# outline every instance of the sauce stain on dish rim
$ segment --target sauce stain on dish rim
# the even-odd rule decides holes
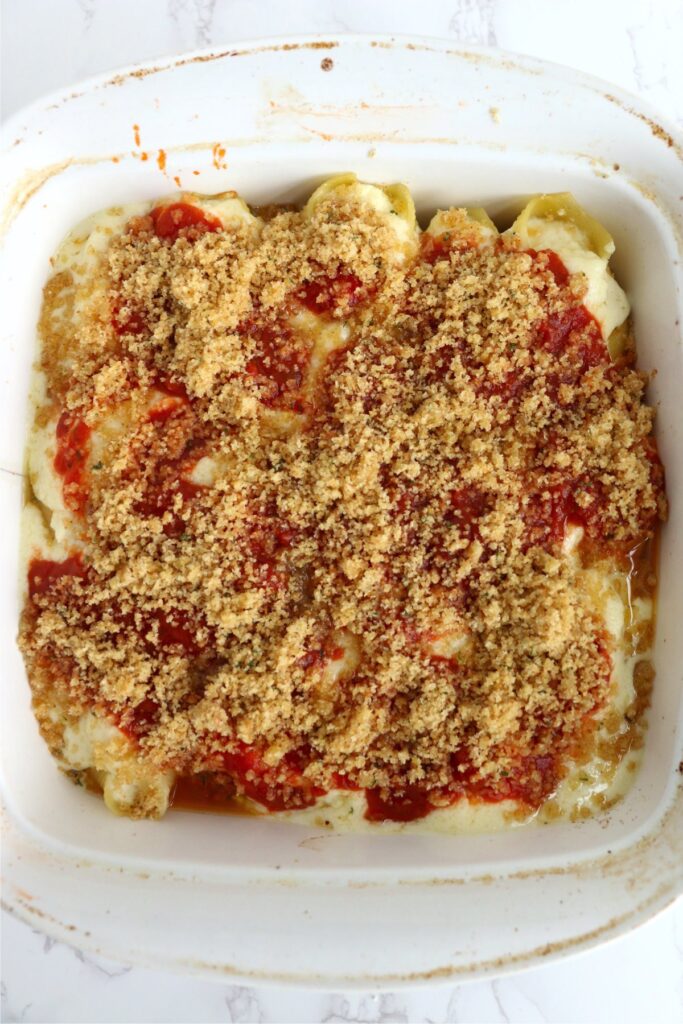
[[[670,895],[672,886],[663,883],[653,894],[630,911],[612,918],[605,924],[568,940],[548,943],[516,953],[461,965],[452,964],[442,965],[427,970],[400,974],[389,974],[337,976],[249,970],[234,964],[214,963],[202,960],[181,959],[176,961],[177,968],[199,973],[295,985],[393,985],[407,986],[412,984],[461,978],[472,975],[476,977],[514,973],[530,966],[540,959],[547,963],[556,961],[565,955],[594,947],[600,939],[612,933],[613,939],[627,931],[632,922],[643,925],[651,916],[649,912],[653,906],[661,913],[676,901],[676,895]],[[16,906],[1,900],[2,908],[30,925],[32,916],[53,927],[53,937],[72,945],[79,930],[75,924],[65,924],[21,898],[17,892]],[[89,952],[103,956],[111,955],[99,947],[88,942],[92,932],[84,931],[81,935]],[[154,966],[143,958],[133,957],[124,961],[133,965]]]
[[[122,151],[116,153],[90,157],[75,157],[28,171],[18,179],[0,214],[0,241],[4,236],[18,215],[49,181],[73,167],[89,167],[108,163],[121,164],[130,159],[138,159],[137,154]],[[490,152],[505,152],[508,148],[507,144],[484,141],[457,139],[446,136],[429,136],[407,139],[380,136],[374,133],[337,134],[333,136],[302,126],[307,134],[278,139],[278,144],[311,144],[321,137],[324,141],[347,142],[388,143],[392,145],[439,145],[455,147],[465,144],[477,146]],[[207,141],[158,148],[158,156],[150,165],[154,164],[163,178],[168,180],[167,161],[169,155],[192,153],[206,154],[208,163],[207,169],[214,169],[212,154],[216,145],[226,149],[265,145],[273,142],[267,135],[244,138],[224,139],[219,143]],[[647,186],[621,174],[620,166],[584,152],[553,150],[553,154],[589,164],[593,169],[600,164],[608,172],[605,177],[618,177],[651,203],[666,218],[680,248],[683,243],[676,232],[670,215]],[[194,176],[201,172],[194,168],[189,168],[179,173]],[[190,185],[179,183],[176,176],[174,183],[179,190],[190,189]],[[547,150],[528,151],[529,156],[547,155]],[[377,156],[373,149],[372,156]]]
[[[366,986],[391,985],[405,986],[423,982],[515,972],[538,962],[554,962],[566,955],[595,947],[604,937],[616,938],[650,919],[654,913],[662,912],[676,900],[677,882],[675,873],[629,911],[612,917],[605,924],[564,940],[551,942],[512,954],[463,964],[440,965],[424,971],[394,974],[335,976],[246,970],[238,965],[183,958],[173,961],[176,968],[207,976],[243,978],[248,981],[273,981],[288,984]],[[672,801],[654,830],[626,849],[566,867],[549,867],[498,875],[491,874],[469,877],[418,879],[397,879],[395,884],[402,886],[489,885],[508,880],[538,880],[555,875],[573,877],[580,881],[589,875],[625,877],[625,884],[635,888],[651,877],[646,855],[656,842],[664,840],[673,866],[681,872],[683,863],[683,780],[679,780]],[[2,897],[2,908],[32,927],[39,922],[40,928],[58,940],[73,945],[77,940],[80,947],[96,955],[111,956],[113,951],[101,949],[90,930],[80,930],[77,925],[65,923],[32,903],[37,898],[14,885],[13,898]],[[115,866],[80,859],[74,863],[81,870],[100,869],[118,876],[122,874],[144,881],[192,882],[191,877],[171,872],[160,873],[135,870],[129,865]],[[306,879],[279,877],[271,870],[267,880],[243,878],[240,884],[305,887]],[[153,967],[159,965],[140,950],[133,954],[114,956],[126,962]],[[386,882],[346,880],[343,887],[348,889],[391,888]],[[31,853],[52,861],[55,854],[34,845]],[[0,811],[8,830],[17,829],[3,806]]]
[[[402,49],[414,52],[442,53],[474,64],[480,63],[491,67],[517,71],[535,77],[544,76],[549,69],[543,66],[535,67],[524,61],[515,60],[495,48],[461,49],[411,42],[405,37],[372,38],[370,34],[357,33],[349,39],[303,39],[297,42],[264,44],[250,43],[216,52],[212,49],[191,54],[167,63],[138,66],[117,73],[93,86],[98,89],[122,85],[129,79],[136,80],[196,63],[200,64],[228,58],[254,56],[269,52],[273,53],[306,50],[318,51],[335,49],[348,43],[367,42],[372,49]],[[589,88],[648,126],[653,136],[675,151],[679,159],[683,160],[683,149],[667,129],[649,116],[637,110],[624,99],[586,82],[585,88]],[[65,94],[44,109],[57,109],[66,103],[86,95],[86,90]],[[328,71],[334,65],[321,61],[322,71]],[[24,140],[20,137],[13,142],[15,146]]]
[[[200,52],[168,63],[139,67],[120,72],[93,86],[98,89],[121,85],[129,79],[138,79],[188,65],[240,56],[254,56],[266,52],[285,52],[301,50],[329,50],[344,46],[346,40],[309,40],[299,42],[262,45],[250,44],[218,52]],[[108,161],[120,162],[130,155],[124,152],[93,157],[73,157],[30,172],[19,179],[0,217],[0,239],[4,236],[15,217],[47,181],[71,167],[93,165]],[[475,64],[479,62],[536,76],[545,75],[548,69],[531,67],[506,57],[503,53],[453,49],[391,38],[379,39],[358,35],[350,42],[368,42],[371,48],[394,49],[402,47],[408,51],[443,53]],[[311,134],[326,141],[384,141],[392,143],[461,145],[465,142],[492,150],[505,151],[508,147],[503,144],[452,137],[420,137],[400,138],[375,132],[346,134],[321,132],[299,125],[308,135],[279,139],[277,143],[312,142]],[[683,148],[663,126],[616,95],[588,83],[583,88],[588,88],[636,119],[647,125],[654,137],[663,142],[683,161]],[[265,144],[272,141],[267,135],[238,139],[164,147],[158,151],[165,156],[156,160],[162,174],[166,176],[166,155],[172,153],[212,150],[217,145],[229,147]],[[324,116],[323,108],[307,110],[279,108],[272,98],[261,116],[287,112]],[[566,156],[600,163],[618,174],[618,166],[592,155],[567,151]],[[66,103],[86,95],[86,91],[76,91],[63,96],[44,109],[57,109]],[[629,181],[631,185],[653,202],[651,193],[636,181]],[[380,106],[360,104],[368,109],[384,109]],[[14,147],[25,140],[20,136],[14,140]],[[331,106],[329,113],[338,113],[340,108]],[[183,187],[177,177],[173,179],[178,188]],[[492,97],[486,97],[485,104],[490,104]],[[539,146],[537,153],[548,152]]]

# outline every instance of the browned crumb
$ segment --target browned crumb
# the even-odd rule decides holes
[[[464,213],[453,214],[450,238],[400,263],[392,227],[371,209],[331,197],[312,214],[270,210],[261,230],[183,231],[173,244],[155,235],[151,218],[137,218],[109,247],[106,288],[77,332],[71,314],[56,316],[68,278],[58,274],[47,288],[41,330],[50,401],[79,413],[97,431],[116,404],[120,426],[109,432],[98,473],[92,472],[85,522],[87,574],[64,576],[28,603],[21,637],[38,705],[55,686],[74,708],[93,707],[121,724],[139,745],[140,760],[187,773],[224,766],[223,754],[254,746],[280,786],[292,781],[292,756],[307,783],[328,789],[340,774],[358,786],[401,792],[412,785],[430,789],[435,806],[458,779],[494,785],[516,772],[531,803],[547,794],[549,762],[555,782],[564,756],[576,755],[610,694],[610,643],[589,596],[560,550],[554,508],[571,481],[573,500],[587,520],[584,557],[612,559],[651,531],[666,509],[652,458],[652,411],[643,402],[644,377],[629,364],[596,356],[594,328],[583,319],[561,351],[541,341],[546,325],[574,315],[585,286],[579,277],[558,285],[545,257],[525,254],[512,239],[478,245]],[[304,293],[328,325],[343,327],[347,340],[325,361],[313,360],[315,338],[301,313]],[[331,649],[354,638],[359,664],[340,678],[330,676]],[[458,655],[439,658],[430,646],[439,635],[456,632],[467,639]],[[206,456],[214,460],[211,485],[190,484],[193,467]],[[330,282],[351,278],[331,309],[324,306]],[[162,401],[164,413],[150,418],[150,405]],[[151,389],[173,383],[165,399]]]

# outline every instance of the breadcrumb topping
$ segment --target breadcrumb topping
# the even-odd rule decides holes
[[[115,722],[133,742],[141,769],[223,773],[239,791],[273,806],[302,806],[330,787],[370,788],[386,801],[426,793],[431,807],[449,803],[460,794],[538,804],[552,792],[609,701],[612,643],[581,568],[597,562],[624,567],[628,553],[652,535],[666,509],[643,373],[635,369],[633,351],[612,363],[597,324],[582,305],[585,279],[561,274],[549,253],[524,251],[512,236],[491,237],[460,210],[448,211],[445,233],[401,243],[388,217],[364,202],[331,193],[310,211],[269,211],[268,218],[216,227],[200,221],[160,238],[152,215],[133,219],[111,242],[85,313],[74,316],[68,272],[47,285],[41,328],[49,400],[41,421],[66,413],[91,433],[77,451],[88,484],[77,557],[66,572],[34,567],[20,637],[35,694],[56,694],[72,716],[86,708]],[[566,522],[584,527],[578,564],[562,553]]]

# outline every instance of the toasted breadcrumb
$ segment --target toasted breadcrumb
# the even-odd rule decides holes
[[[156,236],[152,217],[135,218],[111,243],[90,303],[75,325],[69,278],[62,272],[47,285],[41,327],[50,409],[78,414],[100,440],[97,472],[91,461],[82,530],[83,572],[59,575],[27,602],[20,636],[38,707],[57,695],[73,719],[86,708],[117,723],[134,744],[140,771],[231,771],[230,757],[252,748],[267,765],[265,793],[288,792],[289,806],[340,783],[399,795],[421,786],[436,807],[461,785],[538,803],[548,795],[610,698],[611,643],[580,568],[562,554],[564,517],[583,517],[582,563],[621,564],[627,551],[652,534],[666,510],[643,375],[628,357],[612,364],[592,318],[578,314],[586,284],[580,275],[558,284],[546,255],[523,252],[513,238],[488,239],[461,211],[451,211],[447,234],[406,248],[386,217],[362,202],[330,196],[311,212],[269,211],[267,219],[219,230],[184,229],[172,240]],[[334,637],[355,638],[359,663],[330,678]],[[437,656],[433,644],[440,636],[463,638],[454,656]],[[320,358],[310,317],[324,326],[333,342]],[[61,735],[44,712],[40,721],[54,751]],[[235,784],[248,793],[258,773],[255,763]]]

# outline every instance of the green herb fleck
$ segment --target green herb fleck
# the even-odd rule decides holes
[[[94,470],[101,470],[103,467],[103,462],[99,461],[93,465],[92,468]]]

